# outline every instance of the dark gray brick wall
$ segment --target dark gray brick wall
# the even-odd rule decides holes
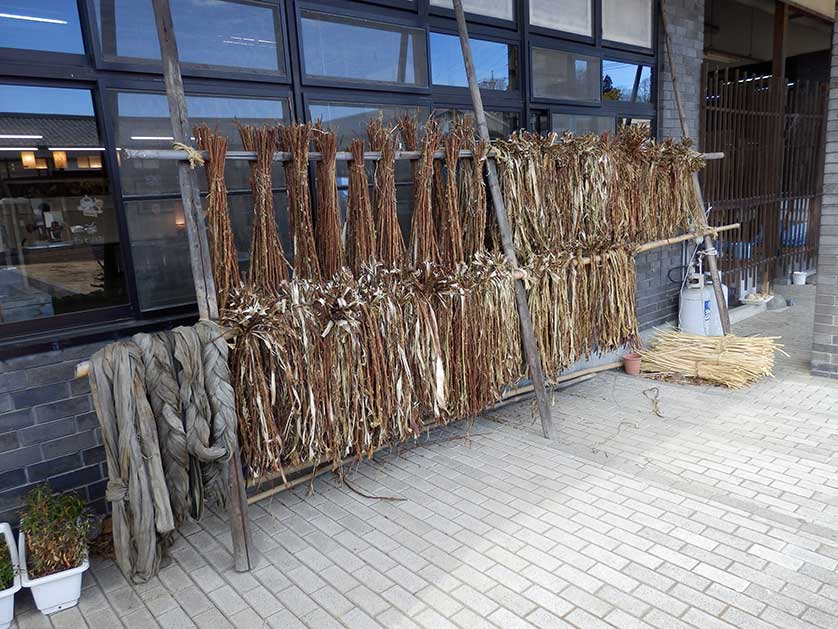
[[[838,374],[838,21],[833,30],[830,73],[824,184],[821,214],[814,327],[811,367],[813,374],[837,378]]]
[[[676,74],[679,93],[685,111],[688,128],[695,141],[699,128],[701,75],[704,41],[704,1],[667,0],[666,9],[672,43],[672,59]],[[665,249],[652,251],[637,257],[637,288],[636,297],[641,328],[648,328],[677,318],[679,283],[668,281],[668,271],[683,264],[683,245],[675,245]],[[662,139],[672,137],[679,139],[683,136],[676,106],[668,62],[664,47],[662,26],[659,26],[659,69],[657,75],[658,95],[658,137]],[[671,274],[677,281],[680,277],[680,273],[676,271]]]
[[[37,353],[0,361],[0,521],[18,523],[17,511],[25,494],[36,484],[46,481],[57,490],[75,490],[97,510],[105,510],[104,496],[106,468],[100,430],[89,392],[88,380],[74,378],[76,363],[89,357],[105,343],[73,346],[62,350]]]

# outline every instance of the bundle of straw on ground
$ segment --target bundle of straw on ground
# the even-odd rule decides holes
[[[227,151],[227,140],[224,136],[214,133],[205,125],[198,125],[193,130],[199,148],[208,153],[208,159],[205,163],[205,171],[208,182],[207,211],[207,226],[212,269],[219,308],[224,308],[232,291],[241,286],[240,268],[230,220],[228,212],[227,189],[224,181],[225,163]]]
[[[244,150],[256,152],[256,160],[251,163],[251,186],[254,198],[254,217],[250,264],[248,275],[248,283],[253,289],[266,295],[272,295],[278,292],[282,283],[288,280],[288,265],[281,246],[277,231],[273,207],[272,176],[273,155],[275,151],[277,132],[276,127],[265,127],[261,128],[239,125],[239,130]]]
[[[314,148],[323,156],[316,163],[316,203],[314,227],[317,250],[321,272],[324,279],[329,279],[335,276],[345,264],[344,248],[341,238],[340,213],[336,175],[336,163],[337,141],[335,134],[323,128],[319,120],[312,133]]]
[[[347,204],[346,235],[347,264],[357,277],[361,275],[363,266],[369,264],[375,260],[377,255],[376,236],[369,196],[369,185],[366,172],[364,158],[364,141],[355,139],[349,147],[353,158],[349,167],[349,191]]]
[[[721,337],[706,337],[674,331],[661,331],[656,336],[649,349],[641,352],[641,370],[646,373],[661,374],[676,374],[732,388],[742,388],[772,374],[775,352],[782,352],[782,345],[778,344],[779,337],[739,337],[732,335]]]
[[[312,128],[309,123],[284,126],[279,128],[279,149],[291,153],[291,159],[285,163],[285,169],[288,193],[290,225],[293,245],[295,276],[303,279],[320,280],[320,270],[314,236],[309,188],[308,163],[309,144]]]

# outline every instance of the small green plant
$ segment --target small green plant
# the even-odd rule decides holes
[[[27,568],[31,578],[37,578],[77,567],[82,564],[87,555],[87,541],[92,522],[89,513],[80,497],[76,493],[55,494],[47,484],[36,486],[28,495],[21,516],[20,528],[25,534]]]
[[[11,558],[11,554],[5,537],[0,533],[0,591],[7,589],[12,586],[16,574],[14,565]]]

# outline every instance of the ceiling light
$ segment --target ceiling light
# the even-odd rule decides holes
[[[25,151],[34,151],[39,150],[35,147],[0,147],[0,151],[10,151],[14,152]]]
[[[41,139],[44,137],[41,135],[35,135],[13,134],[0,134],[0,139]]]
[[[43,23],[63,25],[67,25],[68,21],[49,18],[44,18],[32,16],[4,13],[0,13],[0,18],[14,19],[16,20],[29,21]]]
[[[105,151],[106,149],[102,147],[49,147],[49,151],[81,151],[85,152],[96,151]]]
[[[144,141],[173,141],[173,136],[131,136],[131,140]]]

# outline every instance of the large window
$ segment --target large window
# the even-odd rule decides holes
[[[532,65],[533,97],[539,98],[568,101],[581,101],[598,102],[600,95],[600,59],[589,55],[535,47],[532,50]]]
[[[0,259],[0,324],[26,321],[127,303],[127,296],[117,223],[106,166],[104,150],[100,139],[90,90],[12,85],[1,85],[0,90]]]
[[[556,113],[552,115],[552,130],[559,133],[566,132],[571,132],[575,134],[587,134],[591,133],[598,134],[615,131],[615,118],[610,116],[577,114],[566,114]]]
[[[279,32],[279,7],[275,4],[237,0],[171,0],[171,9],[181,62],[209,66],[225,66],[283,73],[284,64]],[[99,27],[102,52],[105,59],[160,59],[160,54],[153,11],[150,0],[94,0]]]
[[[602,66],[602,99],[604,100],[634,103],[650,103],[652,96],[652,86],[651,67],[646,65],[624,61],[604,60]]]
[[[564,32],[588,36],[592,36],[593,31],[592,20],[592,0],[529,0],[530,13],[529,17],[531,25]]]
[[[518,77],[517,50],[515,46],[499,42],[470,38],[473,58],[478,84],[482,90],[513,91],[518,89]],[[458,36],[439,33],[430,33],[432,84],[437,85],[468,88],[468,82],[465,70],[460,41]]]
[[[25,49],[76,54],[85,54],[80,27],[78,8],[76,0],[39,0],[35,3],[31,0],[0,0],[0,47]]]
[[[652,0],[602,0],[602,33],[603,39],[644,48],[652,48]]]
[[[463,6],[465,12],[497,19],[512,21],[515,17],[515,0],[463,0]],[[430,0],[430,5],[444,8],[453,9],[453,4],[452,0]]]
[[[302,17],[302,53],[305,76],[316,78],[331,78],[349,81],[397,84],[412,86],[424,86],[428,84],[425,30],[371,20],[354,18],[304,10]]]

